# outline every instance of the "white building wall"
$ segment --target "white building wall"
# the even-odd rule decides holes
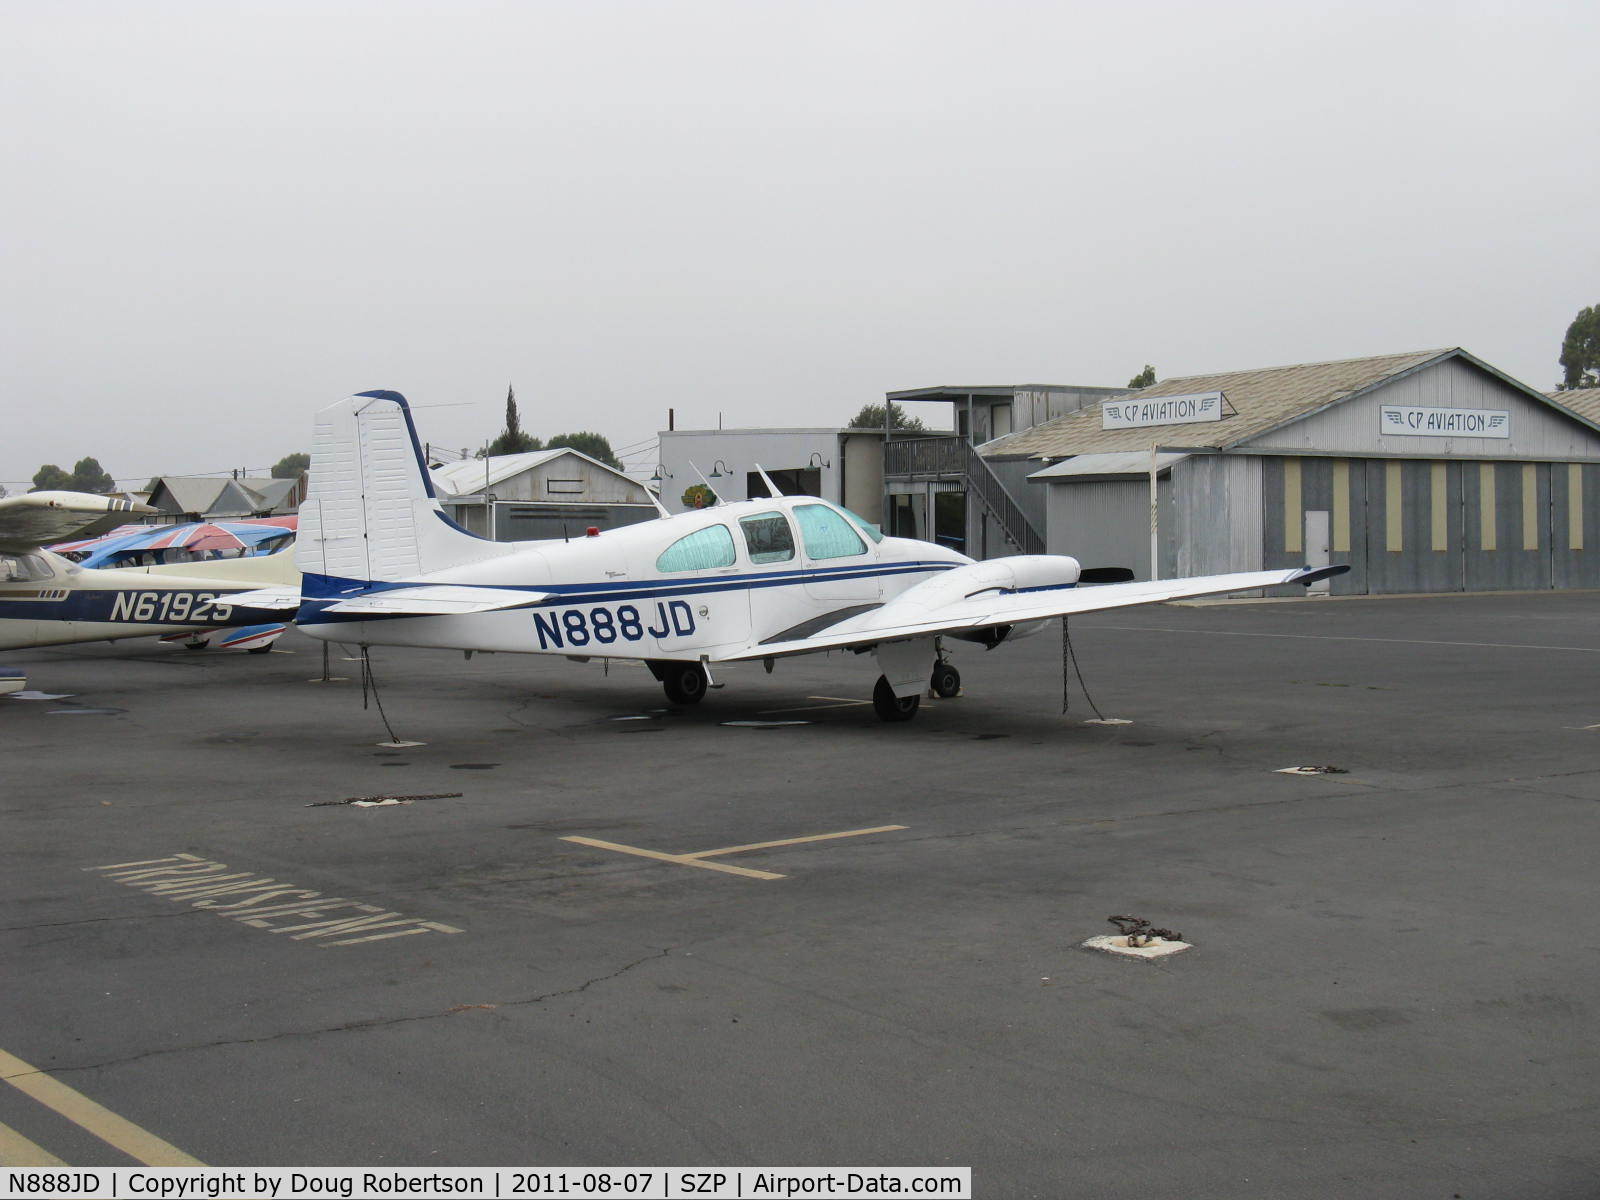
[[[513,500],[556,503],[649,503],[643,485],[596,466],[576,456],[565,455],[492,485],[490,490],[502,501]]]
[[[718,461],[726,470],[723,478],[709,480],[714,490],[728,502],[747,499],[747,475],[759,465],[769,471],[818,468],[822,498],[841,504],[840,483],[844,468],[838,427],[818,428],[659,431],[661,464],[664,470],[660,485],[662,503],[671,511],[684,511],[683,492],[701,480],[694,467],[709,477]],[[869,520],[879,519],[874,512],[862,513]]]
[[[1150,513],[1148,480],[1097,480],[1074,483],[1043,482],[1033,485],[1046,488],[1047,553],[1072,555],[1085,567],[1129,567],[1140,580],[1150,579]],[[1161,480],[1161,520],[1169,530],[1172,516],[1171,487],[1165,478]],[[1162,540],[1171,542],[1169,533]]]

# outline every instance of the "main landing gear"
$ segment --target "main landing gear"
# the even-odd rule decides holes
[[[704,697],[709,685],[709,678],[703,664],[696,662],[646,660],[646,664],[657,680],[661,682],[667,698],[674,704],[687,705],[699,703]]]
[[[913,719],[920,707],[921,695],[916,693],[909,696],[897,696],[886,676],[880,676],[873,692],[873,706],[878,717],[885,722],[899,722]],[[929,689],[932,694],[943,699],[953,698],[961,692],[961,678],[958,670],[945,660],[935,662],[929,681]]]
[[[919,709],[921,696],[917,693],[903,697],[897,696],[886,676],[879,676],[873,694],[873,703],[875,711],[879,718],[886,722],[897,722],[911,720]]]
[[[957,696],[961,689],[961,679],[959,671],[947,661],[940,661],[935,664],[930,679],[930,689],[936,697],[947,699]]]

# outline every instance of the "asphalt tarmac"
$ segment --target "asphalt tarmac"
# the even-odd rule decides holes
[[[968,1165],[977,1197],[1574,1198],[1600,1196],[1597,835],[1600,830],[1600,594],[1570,593],[1155,607],[1074,619],[1072,643],[1098,710],[1129,725],[1095,725],[1081,691],[1063,717],[1058,631],[993,651],[957,649],[966,691],[902,725],[880,725],[866,701],[876,672],[869,658],[818,656],[716,672],[723,686],[693,710],[673,711],[642,668],[378,648],[372,666],[397,749],[340,651],[321,684],[321,645],[291,633],[270,656],[195,653],[138,642],[17,653],[35,687],[71,701],[0,700],[3,1017],[0,1125],[73,1166],[192,1159],[215,1165]],[[1179,931],[1195,948],[1159,963],[1124,960],[1080,948],[1117,913]],[[92,1104],[40,1102],[30,1065]],[[1342,774],[1284,775],[1299,765],[1338,766]],[[343,800],[419,796],[364,808]]]

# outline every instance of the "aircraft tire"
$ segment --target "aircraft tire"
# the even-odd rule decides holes
[[[705,696],[708,685],[708,678],[704,669],[699,662],[664,663],[661,679],[666,696],[672,703],[686,705],[699,703]]]
[[[898,697],[885,676],[880,676],[875,687],[873,695],[873,705],[876,713],[881,720],[887,722],[901,722],[910,720],[915,716],[920,705],[920,694],[914,694],[908,697]]]
[[[270,653],[272,649],[272,645],[270,643],[266,645],[252,648],[247,650],[246,653],[259,655]]]
[[[935,665],[930,680],[930,690],[938,697],[948,699],[957,696],[961,689],[961,679],[959,671],[948,663],[940,662]]]

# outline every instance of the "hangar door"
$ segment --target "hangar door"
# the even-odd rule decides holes
[[[1551,550],[1553,586],[1560,588],[1600,588],[1600,464],[1559,463],[1550,465],[1550,491],[1552,522]]]
[[[1368,536],[1365,519],[1368,485],[1361,463],[1343,459],[1267,457],[1263,459],[1263,568],[1272,569],[1339,563],[1351,565],[1351,571],[1329,581],[1332,594],[1363,594],[1369,591],[1367,570]],[[1299,593],[1297,587],[1282,594]]]
[[[1461,462],[1450,461],[1367,460],[1354,465],[1365,475],[1367,503],[1367,591],[1371,593],[1398,593],[1460,591],[1465,588]]]
[[[1481,462],[1464,464],[1466,544],[1465,561],[1466,589],[1476,591],[1553,587],[1551,539],[1550,464]]]
[[[1600,586],[1600,465],[1458,461],[1267,458],[1263,464],[1264,566],[1290,567],[1318,559],[1317,535],[1326,526],[1329,560],[1351,564],[1351,572],[1332,581],[1335,594],[1390,593]]]

